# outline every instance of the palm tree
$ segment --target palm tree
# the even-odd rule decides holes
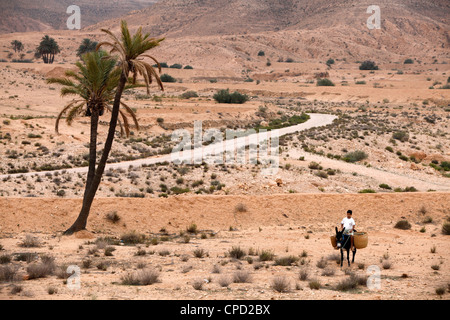
[[[15,40],[11,42],[11,44],[15,52],[20,52],[24,49],[24,45],[22,44],[23,43],[17,40]]]
[[[61,96],[75,95],[77,97],[64,107],[56,119],[55,130],[59,134],[59,122],[65,114],[67,124],[71,125],[76,116],[89,116],[91,119],[90,147],[89,152],[89,167],[86,185],[85,194],[89,189],[95,173],[97,148],[97,140],[99,117],[103,115],[105,111],[112,111],[111,102],[113,100],[120,76],[121,70],[116,67],[117,60],[113,59],[106,59],[109,55],[103,51],[88,53],[82,56],[82,62],[76,62],[77,72],[71,71],[66,71],[66,78],[48,78],[47,83],[51,84],[56,83],[64,86],[61,90]],[[139,125],[136,117],[133,111],[124,103],[120,103],[124,110],[119,110],[122,120],[118,119],[121,129],[121,134],[129,135],[129,130],[130,126],[127,116],[131,117],[137,129],[139,129]],[[125,86],[125,90],[143,85],[136,84]]]
[[[95,51],[98,43],[87,38],[85,38],[77,50],[77,56],[80,57],[82,56],[80,55],[86,54],[84,53]]]
[[[60,49],[56,41],[52,38],[47,35],[45,35],[42,39],[36,51],[35,57],[38,58],[42,57],[44,62],[45,63],[52,64],[54,60],[54,56],[59,53],[60,53]]]
[[[143,61],[143,58],[149,58],[156,62],[160,74],[161,68],[159,63],[154,57],[144,54],[148,51],[158,46],[163,39],[150,38],[149,34],[143,34],[141,28],[131,37],[126,21],[121,21],[121,39],[117,38],[111,31],[102,29],[112,40],[99,43],[96,50],[103,46],[111,47],[110,54],[115,53],[119,54],[119,64],[120,76],[117,87],[115,91],[114,103],[111,111],[111,117],[109,129],[102,155],[89,186],[87,185],[80,214],[73,224],[64,234],[69,235],[86,228],[87,222],[91,207],[103,175],[108,157],[112,147],[113,142],[120,112],[120,106],[123,105],[121,98],[130,74],[132,75],[132,84],[136,84],[137,75],[142,75],[149,94],[149,88],[153,78],[155,78],[161,90],[165,90],[158,74],[151,65]]]

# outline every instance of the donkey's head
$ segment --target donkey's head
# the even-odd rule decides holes
[[[335,227],[336,235],[336,239],[337,243],[340,243],[343,239],[343,230],[341,231],[339,231],[337,227]]]

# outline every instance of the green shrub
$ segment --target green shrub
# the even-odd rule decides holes
[[[180,64],[174,64],[169,67],[171,68],[178,69],[182,69],[182,65]]]
[[[415,62],[411,59],[409,58],[405,60],[404,63],[405,64],[412,64]]]
[[[441,161],[440,167],[445,171],[450,171],[450,161],[443,161],[442,163]]]
[[[315,175],[321,178],[326,179],[328,178],[328,176],[327,172],[320,170],[316,172]]]
[[[236,259],[240,259],[244,257],[246,254],[244,250],[243,250],[238,246],[233,246],[231,250],[229,250],[229,256]]]
[[[401,220],[399,221],[398,221],[394,227],[398,229],[404,230],[408,230],[411,229],[411,224],[406,220]]]
[[[259,257],[260,261],[269,261],[273,260],[275,255],[274,254],[272,251],[268,250],[264,250],[260,253]]]
[[[258,52],[258,56],[265,56],[265,52],[261,50]]]
[[[188,92],[184,92],[181,96],[182,98],[187,99],[199,97],[197,93],[198,92],[192,91],[186,91]]]
[[[196,224],[192,223],[187,229],[187,232],[195,234],[199,233],[198,232],[198,228]]]
[[[331,80],[324,78],[326,79],[318,79],[317,82],[317,86],[335,86],[335,85]]]
[[[162,74],[160,78],[162,82],[171,83],[172,83],[176,82],[176,79],[168,74]]]
[[[242,104],[248,101],[249,97],[236,91],[232,93],[229,92],[229,89],[223,89],[216,93],[213,97],[218,103],[240,104]]]
[[[404,142],[409,140],[409,136],[408,132],[402,131],[397,131],[392,134],[392,138],[399,141]]]
[[[168,64],[165,62],[161,62],[160,64],[161,68],[169,68]],[[156,68],[157,68],[157,64],[156,64],[154,65],[152,66]]]
[[[442,227],[442,233],[445,235],[450,235],[450,222],[445,222]]]
[[[194,69],[192,66],[188,65],[183,68],[185,69]]]
[[[354,163],[365,159],[369,157],[368,156],[364,151],[356,150],[358,151],[350,152],[344,155],[343,160],[347,162]]]
[[[360,70],[377,70],[379,69],[375,62],[367,60],[362,63],[361,64],[359,67]]]
[[[181,188],[176,186],[174,187],[173,187],[169,190],[172,192],[176,195],[177,195],[185,193],[189,193],[190,191],[190,189],[188,188]]]
[[[360,190],[359,193],[376,193],[376,191],[372,189],[362,189],[364,190]]]
[[[308,166],[309,169],[316,170],[321,170],[322,168],[319,163],[312,161],[314,162],[311,162]]]
[[[379,187],[383,189],[391,190],[392,189],[389,185],[385,184],[380,184]]]

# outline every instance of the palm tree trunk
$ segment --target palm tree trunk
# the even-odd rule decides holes
[[[111,117],[109,129],[102,156],[100,160],[94,176],[91,182],[91,184],[88,190],[86,190],[81,211],[77,219],[71,227],[63,233],[66,235],[70,235],[76,232],[86,229],[87,221],[94,198],[101,181],[109,154],[111,150],[114,139],[119,113],[121,98],[128,76],[122,73],[116,93],[113,107]]]
[[[89,166],[84,195],[84,199],[90,187],[95,174],[96,163],[97,155],[97,140],[98,132],[99,114],[99,110],[95,107],[90,109],[93,110],[91,117],[91,124],[90,141],[89,162]]]

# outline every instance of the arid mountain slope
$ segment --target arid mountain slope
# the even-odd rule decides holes
[[[399,0],[378,2],[381,12],[381,30],[369,30],[366,21],[372,15],[367,13],[367,8],[374,3],[368,0],[359,1],[349,0],[335,2],[304,0],[271,1],[265,0],[162,0],[150,8],[143,9],[126,16],[97,24],[85,29],[91,32],[104,28],[117,29],[120,24],[120,19],[126,19],[133,28],[142,27],[156,36],[164,36],[171,40],[175,38],[180,57],[185,54],[185,48],[199,40],[203,44],[197,51],[202,49],[210,55],[226,51],[234,46],[241,47],[241,42],[246,44],[244,51],[251,54],[243,59],[251,59],[252,51],[265,48],[278,54],[270,57],[276,59],[290,56],[295,59],[323,59],[329,57],[357,60],[368,58],[381,60],[388,62],[411,54],[420,59],[435,57],[444,59],[448,57],[450,33],[449,22],[450,5],[448,1]],[[241,53],[231,50],[230,58],[241,55]]]
[[[132,11],[144,8],[153,4],[157,0],[129,0],[125,1],[117,0],[97,0],[93,1],[85,0],[74,1],[70,0],[44,0],[40,1],[22,0],[0,0],[1,11],[0,16],[0,33],[38,31],[42,31],[52,29],[65,29],[67,20],[70,15],[66,13],[68,7],[74,4],[79,6],[81,10],[81,14],[82,28],[104,20],[119,17]]]

